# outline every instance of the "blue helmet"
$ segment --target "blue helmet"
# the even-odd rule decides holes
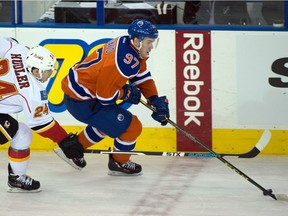
[[[158,31],[156,27],[150,22],[144,19],[135,19],[130,25],[128,29],[129,38],[132,39],[136,36],[137,37],[142,41],[145,37],[156,39],[158,36]]]

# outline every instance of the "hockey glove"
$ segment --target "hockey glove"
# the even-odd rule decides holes
[[[161,123],[162,127],[163,126],[167,125],[167,119],[170,117],[168,104],[168,100],[166,97],[166,96],[159,97],[155,96],[153,96],[149,98],[149,100],[154,108],[157,110],[151,114],[153,115],[151,115],[153,119]]]
[[[127,102],[133,104],[138,104],[140,102],[141,94],[140,90],[135,86],[133,85],[129,85],[127,84],[123,86],[124,93],[122,98],[120,98]]]
[[[69,133],[68,137],[64,138],[59,144],[59,146],[62,150],[67,158],[71,159],[76,158],[82,158],[84,155],[84,149],[80,142],[79,144],[78,137],[76,134]]]

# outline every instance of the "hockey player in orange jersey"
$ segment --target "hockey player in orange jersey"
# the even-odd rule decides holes
[[[152,113],[152,117],[163,125],[167,124],[166,120],[169,115],[168,101],[165,96],[159,97],[156,86],[150,72],[146,66],[146,62],[149,57],[149,53],[153,49],[158,38],[158,31],[156,27],[148,21],[143,19],[136,19],[129,25],[128,32],[129,35],[118,37],[108,42],[81,62],[76,64],[70,69],[69,73],[62,81],[62,88],[65,94],[64,99],[68,111],[78,120],[88,125],[79,135],[78,139],[85,149],[101,141],[106,136],[114,138],[114,150],[132,151],[135,147],[137,138],[141,133],[142,129],[142,125],[137,117],[117,104],[116,101],[120,99],[132,104],[138,104],[140,101],[141,94],[155,107],[156,111]],[[108,166],[109,170],[108,174],[115,175],[138,175],[142,174],[142,166],[130,160],[130,155],[113,154],[109,156]]]

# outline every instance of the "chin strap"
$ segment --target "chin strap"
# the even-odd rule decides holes
[[[145,59],[143,58],[145,57],[141,56],[141,52],[140,51],[142,47],[142,40],[140,43],[139,52],[138,52],[141,59]],[[149,53],[148,56],[146,57],[149,57]]]
[[[145,59],[141,56],[141,52],[140,51],[142,47],[142,41],[138,42],[140,43],[140,47],[139,48],[134,44],[133,40],[130,40],[132,45],[138,50],[139,57],[142,59]],[[148,57],[149,57],[149,56],[148,55]]]
[[[42,83],[46,82],[42,80],[43,76],[44,70],[41,70],[41,72],[39,68],[40,74],[40,77],[39,78],[35,78]]]
[[[31,72],[27,66],[26,69],[29,73],[33,74],[31,75],[33,76],[39,81],[43,83],[45,82],[41,80],[43,79],[42,78],[43,72],[38,73],[40,74],[40,77],[36,77],[33,73],[31,68]],[[39,71],[40,71],[40,70],[39,69]]]
[[[40,77],[37,77],[33,75],[39,82],[44,83],[44,81],[42,79],[42,73],[40,73]]]

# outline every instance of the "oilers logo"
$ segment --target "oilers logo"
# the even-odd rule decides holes
[[[124,115],[120,113],[120,114],[117,115],[118,122],[119,121],[123,121],[124,119]]]

